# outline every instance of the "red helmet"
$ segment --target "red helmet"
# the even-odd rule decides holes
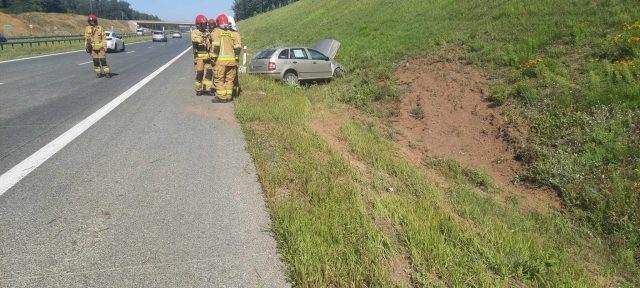
[[[217,25],[219,26],[228,25],[229,23],[228,17],[224,14],[220,14],[217,18]]]
[[[91,25],[97,25],[98,21],[97,20],[97,16],[95,14],[91,13],[88,16],[88,23]]]
[[[195,23],[197,28],[201,30],[207,29],[206,28],[207,22],[207,18],[203,15],[198,15],[196,18]]]
[[[211,28],[211,30],[217,27],[216,20],[212,18],[211,18],[209,19],[208,20],[208,26],[210,30]]]

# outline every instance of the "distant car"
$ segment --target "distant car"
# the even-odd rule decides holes
[[[107,38],[107,48],[106,46],[107,51],[114,51],[118,52],[125,51],[125,45],[124,41],[118,33],[110,31],[105,31],[105,34]]]
[[[172,37],[173,38],[182,38],[182,34],[181,33],[176,31],[177,32],[173,32]]]
[[[169,40],[163,31],[153,31],[152,34],[152,41],[155,42],[166,42]]]
[[[137,30],[136,28],[136,35],[141,36],[145,35],[144,34],[144,30],[142,28],[138,28]]]
[[[314,49],[303,47],[281,47],[261,50],[250,60],[249,69],[249,73],[275,79],[282,80],[290,85],[296,85],[303,80],[317,80],[328,79],[341,76],[344,71],[343,66],[334,59],[340,46],[338,41],[331,39],[325,39],[317,44]]]
[[[8,42],[8,40],[5,36],[4,34],[0,33],[0,42]]]

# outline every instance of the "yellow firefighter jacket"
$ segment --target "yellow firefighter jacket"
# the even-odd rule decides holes
[[[106,36],[104,27],[99,25],[95,26],[90,26],[90,25],[85,28],[84,40],[85,38],[85,45],[90,42],[93,50],[99,50],[103,48],[106,48],[107,44]]]
[[[193,47],[194,53],[194,57],[209,57],[209,52],[211,45],[211,40],[209,32],[207,30],[203,31],[199,30],[200,29],[196,29],[192,31],[191,36]]]
[[[239,56],[239,52],[241,48],[241,39],[239,33],[234,31],[228,30],[224,30],[219,28],[215,28],[213,33],[212,46],[212,56],[217,58],[218,63],[223,62],[234,62],[232,63],[225,63],[229,66],[237,65],[237,57]]]

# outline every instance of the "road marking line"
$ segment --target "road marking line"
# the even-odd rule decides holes
[[[0,83],[0,85],[4,85],[6,83]]]
[[[135,53],[137,52],[135,51],[128,51],[130,52],[126,52],[126,54]]]
[[[88,63],[93,63],[93,61],[89,61],[87,62],[86,62],[78,64],[79,66],[81,65],[90,64]]]
[[[72,51],[59,53],[49,54],[37,56],[22,58],[10,60],[0,61],[0,64],[5,63],[13,62],[39,58],[47,57],[52,56],[67,54],[80,52],[84,52],[86,50],[75,50],[77,51]]]
[[[151,42],[151,40],[144,40],[140,41],[128,43],[125,45],[130,45],[142,43]]]
[[[149,75],[98,110],[46,145],[12,168],[0,176],[0,195],[2,195],[21,180],[79,136],[84,132],[138,91],[186,53],[192,50],[191,46]]]

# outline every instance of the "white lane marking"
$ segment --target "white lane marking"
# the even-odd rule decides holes
[[[0,64],[5,63],[20,61],[32,59],[47,57],[52,56],[67,54],[80,52],[84,52],[86,50],[75,50],[77,51],[72,51],[59,53],[49,54],[37,56],[22,58],[10,60],[0,61]]]
[[[0,83],[0,85],[4,85],[6,83]]]
[[[130,45],[142,43],[151,42],[151,40],[144,40],[142,41],[133,42],[129,43],[126,43],[126,45]]]
[[[81,65],[85,65],[91,63],[93,63],[93,61],[89,61],[87,62],[86,62],[78,64],[80,66]]]
[[[181,57],[193,48],[189,47],[171,60],[114,99],[58,137],[0,176],[0,195],[3,194],[55,154],[113,110],[148,83]]]
[[[153,46],[149,46],[148,48],[153,48]]]
[[[137,52],[135,51],[128,51],[130,52],[126,52],[126,54],[135,53]]]

